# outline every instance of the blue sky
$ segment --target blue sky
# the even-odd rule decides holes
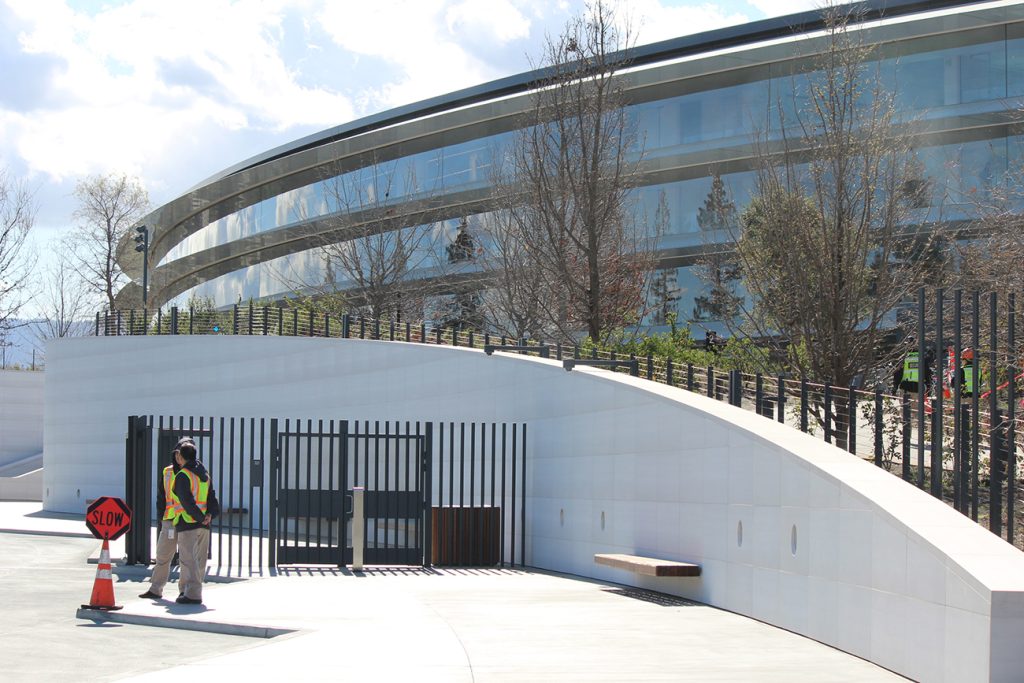
[[[202,179],[255,154],[297,138],[372,113],[529,69],[547,34],[556,35],[567,19],[583,9],[582,0],[129,0],[106,2],[79,0],[0,0],[0,164],[35,188],[39,210],[33,242],[44,257],[50,244],[72,225],[74,182],[87,175],[124,172],[141,178],[155,206],[174,198]],[[630,16],[639,44],[817,7],[821,0],[734,0],[719,2],[676,0],[617,1],[619,16]]]

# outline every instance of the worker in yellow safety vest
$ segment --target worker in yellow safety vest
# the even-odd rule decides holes
[[[974,365],[974,356],[973,349],[969,348],[965,348],[961,354],[961,368],[962,380],[961,397],[968,397],[972,396],[976,390],[976,375]]]
[[[209,473],[197,457],[195,445],[185,444],[177,452],[175,457],[179,466],[178,472],[174,475],[171,492],[175,500],[175,532],[178,537],[178,546],[180,561],[180,572],[179,587],[181,594],[175,601],[182,604],[202,604],[202,584],[205,578],[211,523],[213,518],[219,514],[219,506]]]
[[[929,348],[925,355],[925,360],[922,367],[919,351],[915,350],[909,351],[904,358],[902,366],[898,366],[894,375],[894,391],[902,391],[912,393],[916,393],[920,391],[926,391],[931,382],[934,362],[934,352]]]
[[[152,572],[149,589],[138,597],[149,599],[161,599],[164,588],[169,578],[171,564],[177,551],[177,539],[175,531],[175,524],[183,509],[172,488],[174,478],[180,468],[176,461],[178,450],[186,443],[194,447],[194,442],[186,437],[179,440],[172,455],[172,463],[163,469],[161,479],[157,486],[156,508],[161,514],[158,530],[156,550],[156,562]]]

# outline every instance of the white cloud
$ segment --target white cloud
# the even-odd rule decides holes
[[[685,35],[689,35],[725,26],[739,24],[749,21],[750,17],[743,13],[724,10],[720,3],[704,2],[694,2],[677,5],[670,5],[658,0],[619,0],[616,11],[630,20],[632,29],[640,44],[645,44]]]
[[[277,43],[285,7],[262,4],[258,13],[252,4],[217,0],[200,3],[169,3],[158,0],[143,0],[100,11],[92,16],[74,12],[55,0],[15,0],[10,7],[29,28],[19,36],[24,51],[61,57],[67,63],[50,84],[67,106],[61,110],[43,110],[4,118],[13,126],[18,152],[32,171],[58,177],[118,169],[133,172],[174,145],[176,140],[190,129],[207,125],[232,130],[250,126],[272,131],[325,126],[350,119],[354,111],[349,97],[322,87],[303,87],[281,57]]]
[[[379,0],[355,5],[326,3],[317,18],[322,28],[338,46],[349,52],[382,60],[390,65],[397,75],[389,82],[369,87],[371,108],[396,106],[477,84],[509,73],[495,71],[488,61],[489,55],[529,36],[536,17],[543,16],[543,3],[502,0],[465,0],[455,3],[438,0]],[[526,59],[522,56],[512,72],[529,68]]]
[[[525,38],[529,35],[530,20],[511,2],[500,0],[465,0],[447,9],[445,18],[448,31],[452,36],[464,35],[493,40],[499,43],[506,43],[512,40]]]

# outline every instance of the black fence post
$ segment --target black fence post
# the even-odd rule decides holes
[[[755,411],[760,415],[765,415],[766,409],[763,393],[763,379],[762,374],[759,372],[755,374]]]
[[[976,512],[970,503],[972,497],[970,493],[971,489],[971,474],[973,470],[969,447],[966,447],[961,460],[961,470],[956,474],[960,481],[961,503],[961,511],[966,515],[970,515],[976,521]],[[968,405],[958,405],[957,410],[960,415],[961,443],[969,446],[971,430],[971,413]]]
[[[234,304],[232,314],[232,334],[237,335],[238,333],[238,316],[239,318],[238,309],[238,304]]]
[[[942,499],[943,493],[943,402],[945,355],[943,336],[943,289],[936,289],[935,298],[936,302],[935,347],[935,367],[933,371],[933,395],[931,445],[931,463],[930,492],[934,497]]]
[[[919,375],[919,385],[917,393],[918,421],[916,485],[920,488],[924,489],[924,455],[925,433],[925,398],[928,390],[925,378],[931,370],[926,363],[925,344],[925,289],[921,286],[918,293],[918,337],[917,342]]]
[[[1002,418],[998,402],[998,371],[997,344],[998,340],[997,319],[997,296],[995,292],[990,292],[989,299],[990,341],[989,346],[989,407],[990,423],[989,427],[990,449],[990,477],[989,481],[990,507],[990,530],[1001,536],[1002,522],[1001,518],[1002,512],[1001,498],[1002,494],[1001,469],[997,465],[1002,453],[1001,434],[999,428]]]
[[[971,416],[970,447],[971,473],[971,519],[977,523],[979,504],[979,484],[978,480],[980,431],[979,422],[981,377],[980,368],[980,294],[977,290],[972,295],[972,306],[973,310],[971,331],[972,339],[972,371],[974,385],[971,400],[970,414]]]
[[[800,389],[800,427],[801,431],[807,433],[808,431],[808,390],[806,378],[801,378]]]
[[[1015,333],[1015,293],[1009,292],[1007,299],[1007,340],[1008,356],[1007,379],[1008,383],[1007,392],[1007,406],[1006,435],[1005,442],[1007,446],[1007,469],[1006,473],[1007,489],[1006,497],[1007,539],[1014,546],[1014,536],[1016,461],[1016,437],[1015,430],[1016,418],[1015,414],[1017,371],[1014,354],[1016,350]]]
[[[848,387],[849,396],[848,394],[847,427],[847,441],[848,451],[852,454],[856,454],[857,442],[857,422],[856,415],[857,401],[855,388],[851,383]]]
[[[99,332],[100,328],[100,314],[101,313],[97,312],[95,318],[95,331],[94,336],[100,336]]]
[[[248,304],[247,319],[247,334],[252,337],[253,333],[253,302],[250,300]]]
[[[194,308],[191,304],[189,307],[189,334],[190,336],[194,334],[194,323],[193,323],[195,315],[194,314]],[[134,319],[134,310],[132,316]]]
[[[673,362],[671,357],[666,359],[666,384],[670,386],[674,386],[673,367]],[[561,361],[561,349],[559,343],[559,353],[558,357]]]
[[[777,378],[777,421],[784,424],[785,420],[784,409],[786,404],[785,381],[781,373]]]
[[[901,420],[902,424],[901,443],[901,474],[903,479],[909,482],[911,478],[910,464],[911,458],[911,442],[913,429],[912,420],[911,405],[909,395],[903,391],[901,402]]]
[[[314,336],[315,320],[315,311],[311,309],[309,311],[309,329],[308,336]]]
[[[883,436],[883,396],[881,387],[876,387],[874,394],[874,464],[879,467],[883,466],[883,451],[884,447]]]
[[[178,306],[171,307],[171,335],[178,335]]]
[[[963,370],[961,360],[963,351],[961,330],[962,318],[962,290],[956,288],[954,295],[953,350],[951,361],[953,365],[951,369],[951,394],[953,413],[953,499],[954,509],[964,512],[966,508],[965,490],[962,485],[961,473],[963,464],[963,453],[965,443],[962,439],[962,424],[961,397]]]
[[[997,410],[991,412],[990,439],[991,450],[990,461],[989,493],[990,497],[990,518],[989,522],[990,530],[998,536],[1002,536],[1002,516],[1003,512],[1002,497],[1002,485],[1004,468],[1007,452],[1004,436],[1003,422],[1004,416],[1001,410]]]
[[[832,385],[827,381],[824,386],[824,438],[825,442],[831,444],[833,435],[832,426],[833,399],[832,394]]]

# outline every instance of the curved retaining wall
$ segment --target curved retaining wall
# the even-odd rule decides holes
[[[1024,665],[1024,555],[942,503],[859,459],[785,426],[692,393],[590,368],[566,373],[557,362],[454,348],[370,341],[265,337],[127,337],[56,340],[47,349],[45,436],[44,508],[82,513],[87,498],[123,492],[124,435],[128,414],[162,414],[370,419],[526,421],[529,425],[527,484],[527,565],[651,588],[695,599],[796,631],[921,681],[1020,680]],[[593,564],[596,552],[626,552],[701,563],[701,578],[653,579]]]

